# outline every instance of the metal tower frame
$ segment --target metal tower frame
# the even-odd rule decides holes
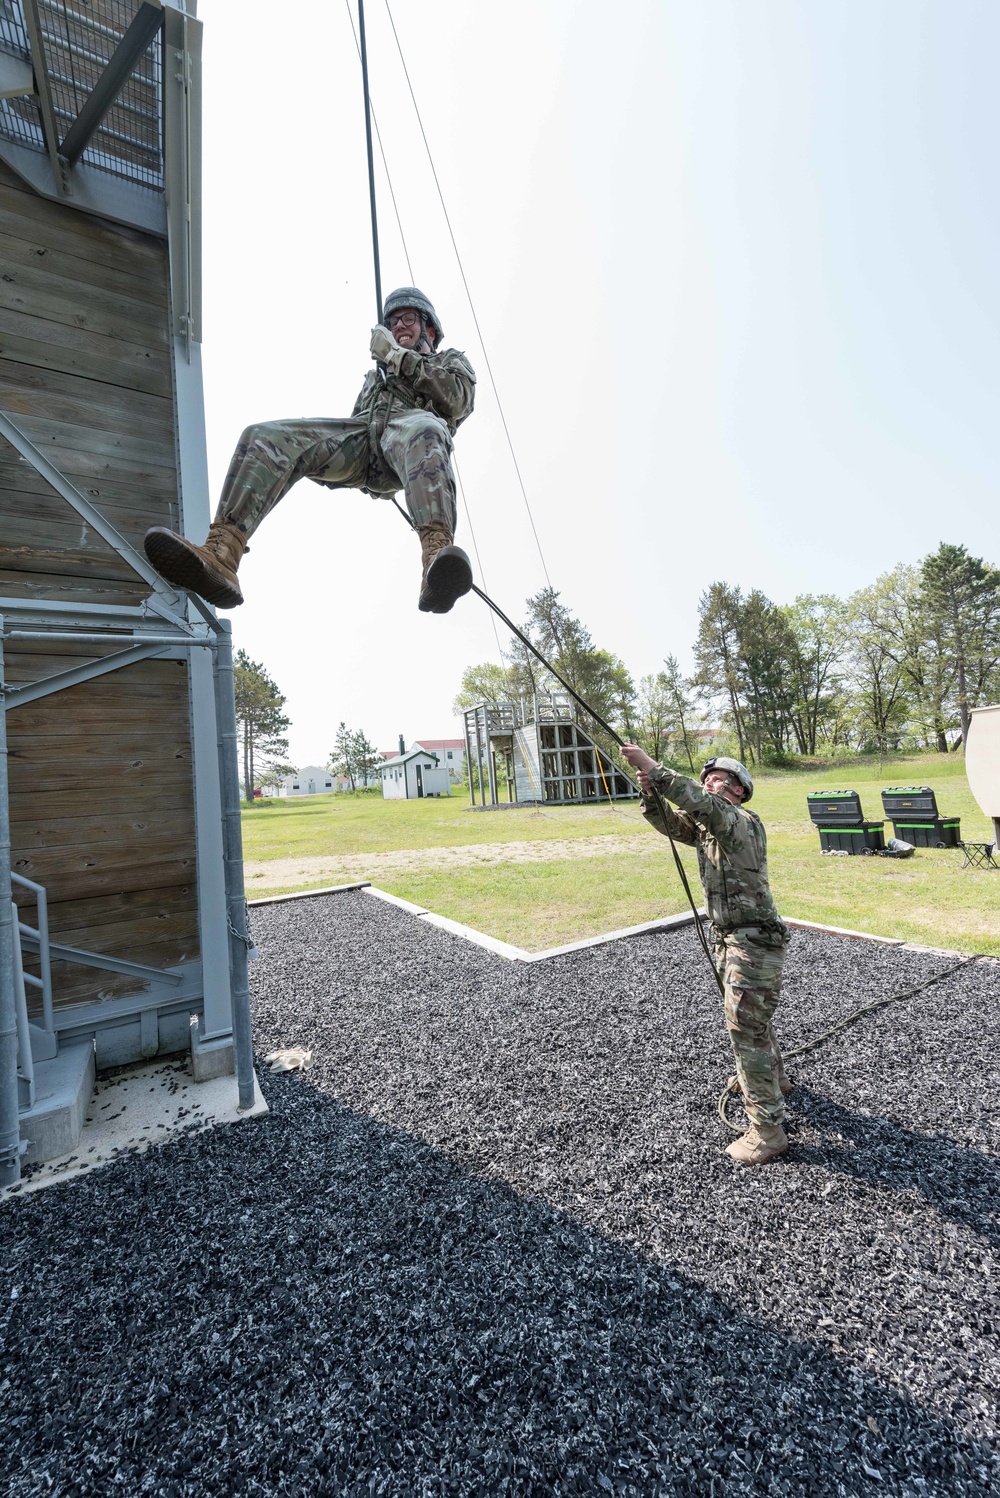
[[[476,777],[473,769],[478,769],[481,805],[500,806],[496,757],[504,756],[509,804],[587,804],[603,800],[635,799],[638,793],[632,782],[579,724],[574,703],[567,694],[538,694],[507,703],[479,703],[463,713],[471,804],[477,806]],[[526,785],[530,795],[518,793]]]

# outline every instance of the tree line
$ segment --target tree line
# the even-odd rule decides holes
[[[685,677],[674,654],[666,654],[661,671],[635,679],[621,659],[597,647],[587,629],[548,587],[528,600],[524,633],[570,684],[621,736],[641,743],[653,757],[694,768],[700,730],[707,724],[722,731],[712,746],[718,754],[727,748],[748,764],[780,764],[794,758],[839,752],[880,753],[924,747],[945,751],[965,745],[972,708],[1000,699],[1000,571],[957,544],[943,543],[918,564],[902,564],[847,597],[805,594],[788,604],[775,604],[761,591],[715,581],[700,598],[693,673]],[[454,705],[457,712],[480,701],[501,701],[563,689],[518,640],[512,640],[501,663],[467,667]],[[579,715],[598,743],[608,738],[594,719]]]

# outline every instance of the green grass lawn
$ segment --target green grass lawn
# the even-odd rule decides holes
[[[823,857],[806,810],[805,793],[816,789],[857,788],[868,818],[881,817],[880,788],[890,784],[926,783],[935,787],[942,814],[961,816],[963,837],[990,841],[993,831],[971,796],[960,757],[921,755],[886,762],[849,761],[836,768],[761,773],[753,804],[768,828],[772,885],[780,908],[787,915],[970,952],[1000,952],[1000,872],[962,871],[959,850],[918,850],[909,860]],[[666,840],[648,830],[648,849],[582,858],[384,874],[373,879],[382,888],[532,951],[680,911],[685,901]],[[244,852],[251,861],[312,854],[356,854],[647,832],[635,805],[472,813],[458,793],[449,800],[386,802],[374,797],[335,796],[273,803],[271,809],[249,808],[244,812]],[[697,890],[694,852],[684,849],[685,862]],[[253,895],[276,893],[283,887],[257,883]]]

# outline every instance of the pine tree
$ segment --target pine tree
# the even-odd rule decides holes
[[[633,731],[636,701],[634,682],[623,662],[610,652],[596,647],[588,630],[560,601],[560,593],[547,587],[527,600],[528,618],[523,631],[579,696],[592,706],[599,715],[626,736]],[[612,747],[607,735],[594,718],[576,704],[580,721],[593,738],[607,749]],[[532,677],[536,691],[561,691],[556,679],[536,665]],[[525,670],[527,653],[522,645],[519,658],[513,651],[518,664]]]
[[[861,749],[870,746],[877,749],[881,760],[900,743],[909,713],[906,671],[896,655],[887,625],[887,609],[893,592],[891,577],[884,576],[868,587],[858,590],[848,601],[853,705]]]
[[[334,748],[329,758],[329,766],[336,774],[344,776],[349,780],[350,789],[353,793],[355,786],[354,734],[342,719],[337,730]]]
[[[363,731],[358,731],[352,735],[351,751],[354,767],[355,778],[365,787],[374,779],[375,774],[382,762],[379,752]]]
[[[665,671],[659,674],[667,704],[668,742],[673,746],[682,748],[689,768],[694,771],[695,765],[692,754],[693,740],[692,726],[694,718],[694,706],[689,694],[690,683],[682,676],[676,656],[670,654],[664,660]]]
[[[693,650],[698,671],[694,681],[705,697],[720,697],[727,703],[730,720],[738,741],[740,761],[747,762],[749,740],[746,722],[746,676],[742,658],[740,631],[743,600],[740,588],[716,581],[702,596],[699,603],[699,634]]]
[[[795,640],[795,651],[790,664],[794,697],[791,720],[798,750],[801,754],[816,755],[821,731],[835,717],[841,699],[847,636],[847,611],[843,601],[831,595],[801,595],[782,610]]]
[[[1000,571],[971,556],[964,546],[942,543],[937,551],[924,559],[921,567],[923,592],[930,618],[937,627],[943,651],[954,671],[955,704],[960,724],[963,744],[967,741],[971,709],[982,704],[1000,676]]]
[[[262,665],[252,661],[241,648],[237,653],[234,665],[234,684],[238,727],[241,734],[245,792],[247,799],[252,799],[258,770],[264,771],[270,766],[281,762],[288,756],[288,741],[284,731],[290,726],[290,719],[281,712],[286,700]]]

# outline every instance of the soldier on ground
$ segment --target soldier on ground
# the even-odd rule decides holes
[[[437,352],[443,335],[440,320],[430,300],[414,286],[395,289],[384,302],[383,323],[372,329],[370,352],[377,366],[367,374],[350,418],[291,419],[247,427],[235,449],[214,521],[201,547],[164,527],[152,527],[143,540],[149,561],[168,582],[195,592],[218,607],[231,608],[244,602],[236,572],[250,537],[296,481],[307,477],[329,488],[358,488],[374,496],[389,497],[403,489],[409,515],[421,541],[423,571],[418,606],[423,612],[444,613],[472,586],[471,564],[465,551],[453,544],[456,522],[455,482],[451,462],[453,433],[473,410],[476,376],[464,354],[452,348]]]
[[[761,820],[744,806],[753,794],[753,782],[744,765],[725,756],[708,760],[701,773],[700,784],[657,763],[637,745],[625,745],[622,754],[636,770],[643,795],[641,811],[653,828],[697,849],[700,875],[714,938],[715,960],[725,990],[725,1018],[735,1058],[737,1076],[751,1128],[726,1148],[731,1158],[749,1165],[765,1164],[789,1148],[784,1125],[784,1096],[791,1091],[771,1023],[780,993],[782,969],[790,932],[779,916],[768,885],[766,835]],[[651,792],[653,787],[679,809],[665,806],[666,826]]]

